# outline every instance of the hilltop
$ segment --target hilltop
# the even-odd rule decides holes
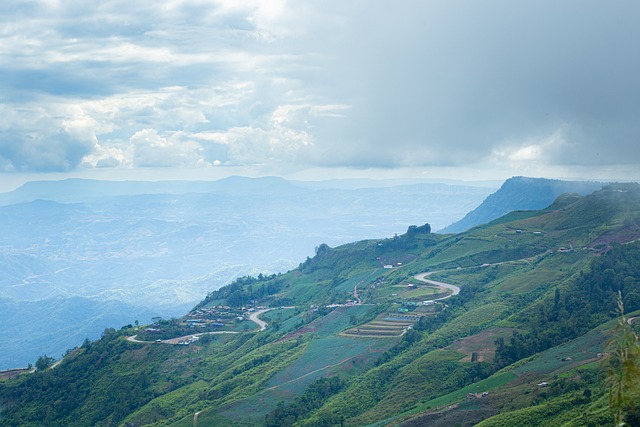
[[[616,322],[616,294],[621,292],[628,317],[640,315],[640,186],[636,184],[611,184],[589,195],[565,194],[543,209],[515,211],[460,234],[433,234],[430,225],[410,226],[404,234],[388,238],[365,240],[335,247],[320,243],[312,256],[287,273],[243,278],[212,292],[182,318],[156,322],[147,326],[128,325],[119,330],[105,329],[102,338],[71,350],[58,366],[0,382],[0,425],[111,425],[322,426],[465,425],[497,426],[518,424],[587,426],[612,424],[604,382],[605,345]],[[168,343],[171,336],[200,337],[182,345]],[[251,320],[256,312],[267,325],[264,330]]]
[[[604,184],[599,182],[583,181],[571,181],[523,177],[512,177],[504,182],[499,190],[491,194],[477,207],[468,213],[461,219],[444,228],[439,232],[446,233],[456,233],[463,232],[475,226],[487,223],[508,213],[517,210],[536,210],[545,208],[561,195],[567,193],[575,193],[581,195],[586,195],[600,189]]]

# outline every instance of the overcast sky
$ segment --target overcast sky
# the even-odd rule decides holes
[[[6,184],[29,177],[96,176],[113,179],[147,176],[151,178],[212,177],[236,174],[316,178],[346,176],[483,179],[503,179],[513,175],[602,179],[640,179],[640,3],[634,0],[598,1],[567,1],[289,0],[100,0],[3,0],[0,8],[0,179]]]

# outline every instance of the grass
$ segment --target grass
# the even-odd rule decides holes
[[[263,380],[264,374],[257,370],[246,372],[256,377],[261,377],[259,388],[250,395],[238,395],[236,400],[202,413],[202,425],[227,425],[231,426],[260,425],[264,419],[264,415],[275,408],[279,401],[287,401],[302,394],[309,383],[319,378],[338,374],[353,375],[367,368],[387,349],[394,344],[395,340],[357,339],[336,336],[336,333],[348,327],[353,318],[366,317],[373,306],[355,306],[353,307],[339,307],[302,328],[308,332],[307,339],[312,338],[296,358],[278,366],[277,370],[271,371],[270,376]],[[298,317],[292,317],[282,322],[299,321]],[[293,342],[287,339],[281,345]],[[278,316],[272,312],[273,320]],[[233,381],[232,377],[224,381]],[[260,355],[255,353],[252,357]],[[238,362],[243,363],[242,358]]]
[[[154,418],[153,413],[165,413],[172,410],[176,407],[179,407],[197,400],[202,392],[206,390],[208,383],[204,381],[198,381],[163,395],[153,400],[135,412],[132,416],[128,417],[126,421],[132,423],[143,422]]]
[[[328,314],[314,321],[308,325],[314,332],[322,336],[327,336],[336,334],[351,326],[353,321],[357,321],[361,318],[366,317],[369,312],[375,308],[373,306],[357,305],[358,306],[342,307],[338,307]]]
[[[441,335],[446,337],[459,338],[472,335],[474,331],[486,328],[508,311],[508,307],[504,304],[498,303],[484,305],[469,311],[457,317],[438,330],[436,334]]]
[[[369,427],[382,427],[388,425],[394,421],[401,422],[401,420],[411,418],[420,413],[451,405],[452,404],[464,400],[469,393],[481,393],[493,390],[509,383],[519,378],[511,373],[503,372],[482,380],[458,390],[430,400],[421,404],[413,409],[404,412],[392,417],[368,426]]]
[[[441,292],[441,288],[429,287],[418,287],[418,288],[399,293],[399,297],[403,299],[417,299],[426,296],[430,296]]]
[[[194,416],[190,415],[175,423],[171,424],[172,427],[195,427],[199,426],[234,427],[238,427],[238,424],[231,420],[213,411],[203,410],[198,414],[197,423],[194,423]]]
[[[464,361],[470,361],[472,352],[478,354],[478,361],[492,361],[495,355],[495,340],[500,337],[504,338],[506,342],[516,329],[514,328],[491,327],[473,336],[466,337],[454,343],[447,348],[466,354]]]
[[[439,407],[445,405],[449,405],[465,398],[468,393],[480,393],[498,388],[515,380],[519,377],[512,372],[502,372],[494,375],[448,394],[439,397],[426,402],[411,413],[416,413],[428,409]]]
[[[605,425],[613,425],[613,421],[609,414],[605,411],[593,410],[595,406],[601,407],[605,405],[603,401],[598,405],[594,405],[574,394],[570,394],[544,403],[514,411],[494,416],[479,423],[478,427],[510,427],[516,425],[533,425],[542,427],[594,425],[600,426]]]
[[[278,387],[309,375],[310,372],[315,372],[333,365],[354,359],[363,355],[370,355],[374,353],[378,353],[387,346],[378,342],[377,340],[356,339],[352,339],[336,336],[338,337],[328,337],[312,341],[304,354],[296,361],[270,379],[266,386],[271,387]]]
[[[311,342],[301,357],[273,376],[266,384],[267,388],[251,397],[229,404],[220,411],[221,415],[232,420],[253,425],[259,425],[264,419],[264,415],[273,409],[282,400],[287,401],[302,394],[307,386],[313,381],[320,378],[338,374],[344,371],[361,370],[368,366],[387,348],[392,344],[372,339],[353,339],[333,336],[318,339]]]
[[[385,270],[381,268],[376,268],[378,269],[369,270],[356,275],[344,281],[337,286],[336,289],[346,292],[352,292],[355,286],[358,285],[359,291],[362,291],[366,286],[377,278],[380,274],[385,272]]]
[[[597,359],[597,354],[603,352],[605,343],[608,338],[604,332],[598,328],[580,337],[537,354],[516,367],[512,371],[519,376],[532,373],[537,374],[549,374],[567,370],[578,365]],[[561,359],[570,357],[571,361],[563,361]]]
[[[268,328],[272,328],[277,327],[278,332],[286,333],[290,332],[298,328],[303,321],[295,309],[274,309],[266,312],[260,315],[260,319],[268,323]]]

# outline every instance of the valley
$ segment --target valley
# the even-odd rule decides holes
[[[319,244],[314,255],[289,272],[237,278],[226,286],[212,291],[181,318],[105,330],[100,340],[88,341],[68,353],[58,366],[0,382],[0,423],[38,423],[33,415],[44,411],[46,425],[190,426],[194,424],[224,426],[452,426],[507,426],[513,423],[578,426],[607,425],[613,423],[608,401],[609,368],[617,353],[615,336],[637,333],[636,317],[640,316],[640,188],[637,184],[614,184],[588,196],[564,195],[543,210],[514,212],[461,234],[433,234],[429,225],[410,227],[404,234],[334,246]],[[97,398],[108,394],[119,398],[98,406]],[[132,343],[130,337],[142,333],[148,337]],[[633,406],[625,406],[625,416],[634,417]],[[624,303],[624,316],[615,310]],[[43,410],[44,402],[56,402]]]
[[[343,181],[307,183],[268,177],[257,179],[235,177],[213,182],[116,182],[73,180],[29,183],[10,193],[0,194],[0,267],[4,273],[0,280],[0,337],[6,351],[0,352],[0,369],[24,367],[44,354],[58,358],[70,347],[77,346],[86,338],[96,339],[104,329],[135,323],[150,323],[154,317],[169,318],[182,315],[209,292],[241,276],[280,273],[296,267],[321,241],[335,246],[360,239],[399,233],[424,216],[432,217],[438,227],[444,227],[481,202],[492,189],[483,187],[392,183],[382,181],[358,182]]]

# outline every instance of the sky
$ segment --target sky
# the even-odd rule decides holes
[[[4,0],[0,5],[0,189],[8,189],[30,179],[57,179],[74,176],[108,179],[214,179],[230,175],[273,175],[299,179],[322,179],[346,177],[477,180],[506,178],[516,175],[577,179],[640,180],[640,1],[624,0],[607,2],[587,0],[548,1],[314,0],[135,0]]]

